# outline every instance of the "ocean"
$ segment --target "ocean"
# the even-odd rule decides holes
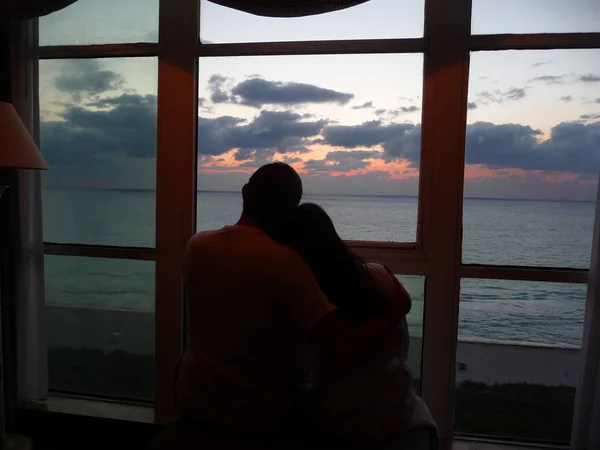
[[[588,268],[590,259],[595,202],[465,199],[463,233],[463,263],[522,265],[555,267]],[[464,279],[461,283],[459,338],[536,343],[569,346],[581,346],[586,286],[579,284]],[[155,227],[155,191],[130,190],[46,188],[43,192],[44,239],[48,242],[148,247],[154,247]],[[46,304],[52,306],[150,312],[154,310],[154,262],[55,256],[47,255],[45,259],[46,287]],[[417,198],[388,196],[308,195],[303,200],[320,204],[332,217],[340,235],[346,239],[404,242],[415,242],[417,220]],[[241,209],[240,193],[222,192],[197,192],[197,230],[218,228],[236,221]],[[408,318],[411,335],[422,336],[425,277],[398,275],[413,297],[413,307]]]

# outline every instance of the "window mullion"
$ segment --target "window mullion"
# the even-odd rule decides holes
[[[195,230],[196,144],[197,110],[197,58],[191,50],[199,37],[199,2],[195,0],[160,0],[159,13],[159,42],[157,152],[156,210],[156,293],[155,314],[156,320],[155,337],[155,397],[156,401],[155,422],[164,423],[174,418],[176,411],[173,393],[175,370],[181,356],[183,345],[182,321],[183,315],[181,265],[186,243]]]
[[[424,74],[420,192],[422,196],[422,246],[428,262],[426,290],[422,379],[422,394],[438,425],[444,450],[452,446],[455,381],[454,375],[458,321],[464,164],[469,62],[469,51],[471,0],[426,0],[425,34],[428,45],[424,60]]]

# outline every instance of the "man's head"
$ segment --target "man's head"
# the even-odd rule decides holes
[[[289,165],[279,162],[275,162],[263,166],[256,170],[242,190],[243,198],[243,214],[255,221],[262,227],[270,229],[276,228],[293,212],[300,202],[303,192],[301,179],[296,171]]]

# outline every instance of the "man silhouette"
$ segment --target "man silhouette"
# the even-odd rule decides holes
[[[176,394],[182,415],[187,421],[206,429],[254,435],[272,435],[283,432],[294,406],[294,393],[301,379],[303,355],[307,349],[315,349],[317,354],[340,367],[348,367],[363,360],[394,324],[399,314],[392,312],[383,317],[354,326],[347,325],[322,293],[308,266],[297,254],[272,238],[299,204],[302,194],[302,182],[293,168],[283,163],[270,163],[258,169],[242,189],[243,211],[237,223],[218,230],[199,232],[189,241],[184,260],[184,277],[189,328],[189,344],[181,365],[176,386]]]
[[[189,346],[182,362],[177,383],[177,396],[183,412],[187,417],[232,431],[264,432],[274,430],[281,426],[292,406],[292,391],[299,378],[298,355],[310,331],[321,318],[334,308],[321,293],[310,270],[299,256],[270,237],[298,205],[302,195],[302,182],[293,168],[283,163],[270,163],[258,169],[243,188],[243,211],[237,224],[217,230],[198,233],[189,242],[184,259],[184,277],[190,337]]]

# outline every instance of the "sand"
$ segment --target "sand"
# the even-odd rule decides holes
[[[573,347],[536,344],[460,339],[457,348],[457,364],[456,379],[457,383],[468,380],[489,384],[500,383],[527,383],[551,386],[564,385],[574,387],[577,383],[579,349]],[[152,354],[154,350],[154,314],[145,312],[100,310],[77,308],[48,306],[47,311],[48,347],[68,347],[101,349],[105,351],[120,350],[140,354]],[[421,338],[412,337],[409,365],[418,378],[420,371]]]

